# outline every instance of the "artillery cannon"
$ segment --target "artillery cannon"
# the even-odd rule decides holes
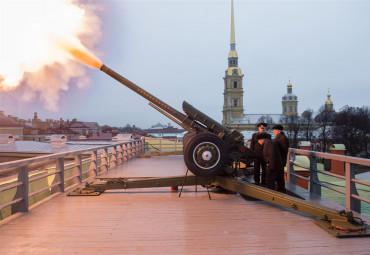
[[[160,178],[150,177],[133,177],[99,178],[103,183],[87,183],[83,189],[78,188],[67,195],[72,196],[90,196],[99,195],[107,190],[140,188],[159,187],[187,186],[200,184],[205,187],[212,186],[238,193],[245,198],[255,198],[316,217],[315,223],[337,237],[353,237],[370,236],[370,226],[366,225],[362,220],[355,217],[352,212],[338,211],[263,187],[252,184],[243,178],[238,178],[240,174],[235,167],[240,162],[249,163],[256,155],[244,145],[244,136],[236,130],[230,130],[184,101],[183,106],[184,113],[179,112],[146,91],[104,65],[99,69],[129,88],[150,101],[150,105],[189,131],[184,137],[183,155],[186,166],[195,176],[180,176]]]
[[[255,156],[254,152],[245,146],[243,136],[239,131],[230,129],[222,125],[188,103],[185,100],[182,105],[185,114],[178,111],[114,71],[103,64],[100,69],[101,70],[119,82],[143,97],[150,101],[150,105],[181,126],[189,132],[183,138],[184,145],[183,150],[184,160],[187,167],[193,174],[203,177],[213,177],[219,175],[229,175],[235,172],[234,166],[241,162],[250,163],[252,158]]]

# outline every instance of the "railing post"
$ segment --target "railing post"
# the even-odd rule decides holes
[[[18,173],[18,182],[21,182],[22,184],[21,186],[17,187],[17,190],[13,200],[19,199],[19,198],[23,199],[21,201],[17,203],[12,205],[11,209],[12,213],[13,214],[17,212],[27,212],[28,210],[29,200],[28,196],[29,186],[29,182],[28,171],[29,173],[28,165],[19,168]]]
[[[106,148],[104,148],[102,153],[101,156],[101,160],[100,171],[99,171],[100,173],[104,172],[108,170],[108,149]]]
[[[91,156],[91,161],[89,170],[94,170],[95,174],[95,176],[98,175],[97,157],[97,151],[92,151]]]
[[[310,193],[313,193],[321,196],[321,185],[319,184],[319,180],[317,172],[317,162],[316,157],[311,151],[310,153],[309,159],[310,161],[310,178],[309,182],[310,188]]]
[[[286,168],[287,170],[286,175],[286,179],[289,184],[291,182],[290,171],[291,165],[290,158],[291,152],[292,151],[288,150],[287,159],[286,163],[287,162]]]
[[[123,144],[122,146],[123,150],[122,153],[122,157],[123,161],[127,161],[128,159],[128,155],[129,151],[127,147],[129,146],[127,144]]]
[[[145,153],[146,149],[146,145],[145,138],[141,141],[142,143],[142,153]]]
[[[117,146],[113,146],[112,151],[112,153],[110,162],[109,167],[112,168],[116,167],[117,165]]]
[[[132,143],[131,141],[132,149],[132,158],[138,157],[137,156],[137,144],[134,140]]]
[[[58,158],[56,161],[56,172],[55,177],[53,182],[54,184],[59,182],[60,183],[56,186],[51,188],[51,194],[53,194],[57,192],[64,192],[64,158]]]
[[[117,160],[117,164],[122,164],[123,162],[123,153],[124,151],[123,146],[121,143],[118,147],[118,153]]]
[[[82,158],[81,154],[77,154],[76,156],[75,154],[74,165],[73,175],[77,175],[78,173],[78,180],[79,178],[78,182],[81,183],[82,183]],[[73,183],[76,183],[76,181],[73,181]]]
[[[351,180],[355,178],[355,174],[357,166],[357,165],[352,164],[349,162],[345,162],[345,178],[346,176],[345,183],[345,198],[346,202],[345,204],[346,210],[352,210],[361,213],[361,201],[352,197],[352,195],[359,195],[356,188],[355,183]]]
[[[131,143],[128,143],[126,144],[127,148],[127,160],[131,159],[132,157],[132,148]]]
[[[295,174],[294,165],[295,152],[290,150],[288,151],[287,160],[288,164],[287,165],[287,182],[296,185],[296,178]]]

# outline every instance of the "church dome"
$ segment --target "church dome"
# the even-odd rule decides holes
[[[329,92],[328,91],[327,97],[327,99],[325,103],[327,105],[331,104],[330,105],[334,104],[333,103],[332,100],[330,98],[331,96]]]
[[[232,76],[233,74],[235,75],[242,76],[242,73],[240,68],[238,67],[229,67],[227,70],[227,74],[228,76]]]
[[[290,83],[290,79],[289,82],[287,86],[287,92],[282,98],[283,101],[296,101],[298,100],[296,94],[295,96],[292,92],[292,84]]]

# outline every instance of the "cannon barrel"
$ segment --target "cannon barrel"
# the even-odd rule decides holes
[[[188,116],[178,111],[164,102],[159,99],[137,85],[132,82],[111,69],[105,65],[102,65],[100,69],[102,71],[116,80],[122,84],[129,88],[155,105],[172,116],[180,122],[186,129],[194,130],[194,132],[203,132],[207,129],[198,123]]]
[[[100,70],[104,72],[119,82],[132,90],[138,94],[145,98],[165,111],[177,119],[182,122],[187,118],[187,116],[170,106],[151,94],[132,82],[114,71],[103,64],[100,69]]]

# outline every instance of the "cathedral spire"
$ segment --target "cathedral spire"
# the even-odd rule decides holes
[[[235,34],[234,15],[234,7],[233,0],[231,0],[231,27],[230,46],[230,50],[228,58],[228,66],[231,67],[238,67],[238,56],[236,51],[235,42]],[[237,70],[239,75],[241,75],[241,71]]]
[[[230,51],[228,57],[228,67],[225,72],[224,83],[224,96],[223,119],[223,124],[233,128],[238,123],[234,121],[242,119],[244,114],[243,101],[243,75],[240,68],[238,66],[238,56],[235,47],[235,36],[234,13],[234,7],[233,0],[231,0],[231,26],[230,47]]]
[[[231,34],[230,43],[231,49],[229,50],[234,51],[235,51],[235,34],[234,17],[234,9],[233,0],[231,2]]]

